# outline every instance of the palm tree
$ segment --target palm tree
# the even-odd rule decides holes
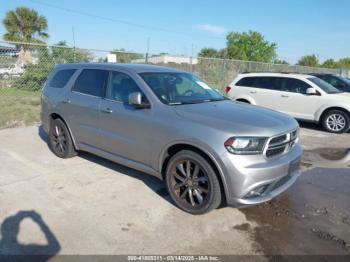
[[[49,37],[46,31],[48,27],[47,23],[47,19],[43,16],[39,15],[37,11],[26,7],[19,7],[14,11],[8,11],[3,22],[4,25],[7,31],[3,36],[4,40],[8,41],[19,42],[16,46],[20,51],[19,59],[24,63],[32,63],[32,50],[33,46],[22,44],[22,42],[29,43],[44,43],[44,40]]]

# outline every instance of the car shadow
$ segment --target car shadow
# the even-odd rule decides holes
[[[321,125],[316,123],[301,121],[302,120],[298,120],[298,122],[301,128],[304,128],[308,129],[322,132],[326,133],[328,132],[324,131]]]
[[[304,121],[300,120],[297,120],[301,128],[304,128],[317,131],[324,133],[330,134],[328,133],[330,132],[325,131],[320,124],[315,123],[311,122]],[[347,132],[345,133],[350,133],[350,130]]]
[[[28,211],[20,211],[14,215],[8,217],[3,221],[1,225],[0,254],[0,261],[47,261],[54,256],[60,251],[61,247],[57,239],[50,229],[46,224],[42,218],[40,214],[33,210]],[[24,244],[18,242],[18,235],[20,231],[20,225],[23,220],[28,218],[38,225],[40,229],[45,237],[47,244]]]
[[[124,166],[98,156],[85,152],[81,151],[78,156],[82,158],[117,172],[139,180],[141,181],[153,191],[161,197],[170,203],[175,206],[175,205],[172,201],[163,181],[153,176],[137,170]],[[48,136],[40,125],[38,129],[38,134],[41,139],[46,143],[51,152],[53,152],[48,144]]]

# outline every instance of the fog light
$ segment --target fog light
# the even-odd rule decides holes
[[[246,194],[244,198],[253,198],[261,196],[266,190],[267,189],[269,185],[262,185],[264,186],[260,186],[256,188],[255,188],[252,190],[247,194]]]

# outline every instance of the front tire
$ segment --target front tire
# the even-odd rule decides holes
[[[187,150],[183,150],[174,155],[170,160],[166,170],[166,183],[167,189],[172,199],[180,209],[195,215],[207,213],[219,206],[221,202],[221,187],[217,175],[209,163],[200,155],[192,151]]]
[[[51,149],[55,155],[61,158],[69,158],[74,156],[77,154],[69,131],[67,127],[63,121],[58,118],[51,121],[50,129],[49,134],[49,144]]]
[[[348,131],[350,127],[350,119],[349,115],[345,112],[340,110],[331,110],[325,114],[322,119],[322,125],[325,130],[332,133],[343,133]]]

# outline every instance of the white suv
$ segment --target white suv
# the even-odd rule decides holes
[[[314,76],[298,74],[270,73],[249,73],[238,75],[234,81],[226,88],[226,93],[228,97],[234,100],[261,106],[280,111],[290,115],[297,119],[321,123],[325,130],[335,133],[343,133],[348,131],[350,127],[350,93],[343,93],[328,83]]]

